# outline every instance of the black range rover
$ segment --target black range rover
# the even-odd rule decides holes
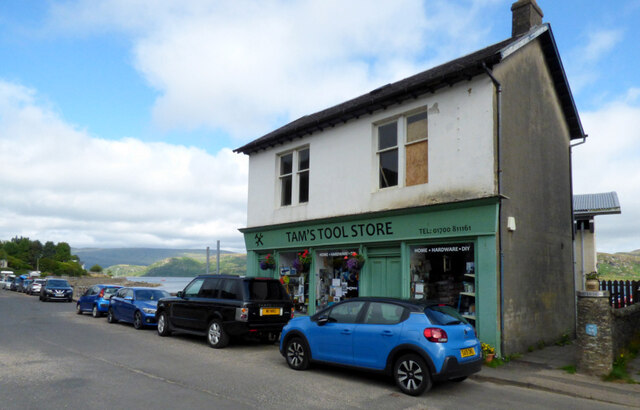
[[[157,306],[156,317],[158,325],[157,329],[159,336],[167,336],[174,332],[188,333],[206,336],[208,342],[212,348],[223,348],[229,343],[230,337],[255,335],[265,342],[272,343],[278,340],[279,334],[294,314],[292,301],[278,280],[269,278],[242,277],[227,275],[203,275],[195,278],[175,297],[159,299]]]

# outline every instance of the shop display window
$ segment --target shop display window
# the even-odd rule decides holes
[[[316,266],[317,270],[316,277],[316,303],[318,310],[343,300],[358,297],[359,293],[359,270],[353,268],[349,269],[350,265],[347,262],[349,258],[357,250],[321,250],[316,253],[317,257]]]
[[[299,255],[305,250],[300,250],[293,252],[283,252],[279,254],[279,263],[278,270],[280,277],[280,281],[293,301],[295,310],[301,313],[307,313],[309,305],[309,273],[308,271],[309,265],[302,265],[298,263]]]
[[[476,293],[474,247],[473,243],[455,244],[419,245],[410,247],[411,297],[417,299],[425,299],[434,301],[454,307],[465,317],[475,320]]]

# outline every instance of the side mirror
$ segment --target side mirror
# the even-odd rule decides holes
[[[323,326],[327,323],[329,322],[329,317],[324,315],[319,317],[318,316],[317,322],[318,326]]]
[[[180,298],[184,297],[184,291],[179,291],[176,293],[176,297]]]
[[[124,300],[132,301],[133,299],[133,297],[132,296],[128,296],[124,298],[126,299]]]

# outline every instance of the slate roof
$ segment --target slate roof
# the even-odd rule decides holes
[[[621,214],[621,208],[616,192],[607,192],[605,193],[575,195],[573,197],[573,203],[574,217],[579,217],[599,215],[610,214]]]
[[[403,102],[454,84],[458,82],[472,79],[475,75],[486,74],[483,65],[490,69],[504,58],[504,52],[523,42],[527,43],[539,37],[566,118],[569,125],[571,140],[585,137],[552,33],[548,23],[533,28],[522,36],[510,38],[454,60],[399,81],[378,88],[368,93],[313,114],[304,116],[249,143],[233,151],[248,154],[281,144],[348,121]]]

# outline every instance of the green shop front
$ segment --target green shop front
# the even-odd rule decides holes
[[[498,209],[497,199],[492,198],[453,204],[439,205],[284,224],[242,229],[247,250],[248,275],[279,278],[292,298],[299,314],[312,314],[324,307],[342,300],[360,296],[381,296],[405,298],[426,298],[456,307],[475,326],[481,340],[495,346],[499,345],[497,254],[496,240]]]

